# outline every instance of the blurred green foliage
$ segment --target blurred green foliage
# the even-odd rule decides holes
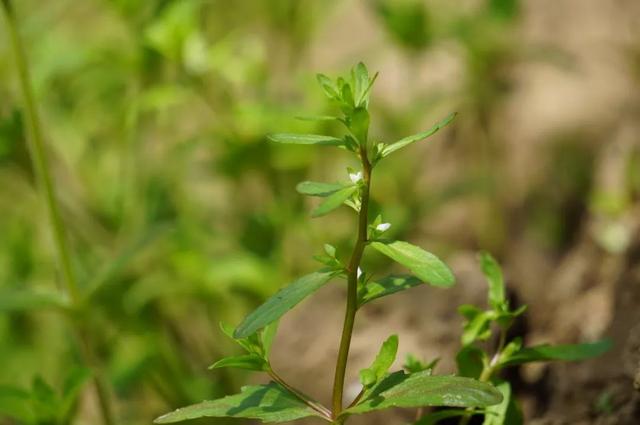
[[[98,356],[111,384],[121,423],[145,424],[162,411],[233,391],[245,377],[222,370],[207,376],[206,369],[213,359],[239,352],[218,332],[218,321],[235,323],[291,277],[308,268],[308,254],[320,252],[322,239],[336,240],[340,251],[353,241],[343,236],[350,227],[347,215],[309,225],[303,200],[292,191],[298,181],[331,173],[312,165],[322,152],[278,147],[265,143],[265,134],[278,129],[331,132],[333,123],[294,122],[288,117],[302,114],[292,105],[304,105],[307,111],[321,111],[325,104],[320,97],[310,97],[314,71],[342,71],[361,58],[376,64],[375,51],[358,51],[362,58],[328,53],[316,58],[331,18],[348,10],[349,2],[338,0],[238,0],[231,3],[221,0],[109,0],[40,2],[29,0],[14,2],[54,168],[56,184],[90,315],[83,319],[96,340]],[[374,195],[392,200],[389,215],[397,235],[419,231],[417,224],[460,200],[481,200],[482,206],[474,210],[474,233],[446,242],[436,237],[434,242],[450,249],[480,245],[501,254],[513,220],[540,237],[551,250],[561,250],[576,232],[561,214],[574,206],[578,217],[591,204],[595,148],[577,136],[560,137],[544,155],[551,172],[514,208],[506,199],[504,137],[495,129],[501,119],[500,105],[512,88],[511,68],[528,57],[516,30],[521,9],[517,0],[486,0],[474,8],[455,9],[448,1],[377,0],[365,3],[373,22],[410,64],[431,50],[453,43],[461,59],[463,80],[450,90],[425,93],[418,84],[402,105],[379,102],[380,134],[404,134],[420,128],[425,116],[449,101],[460,112],[458,129],[450,133],[445,155],[453,155],[460,171],[440,185],[423,185],[421,155],[403,157],[394,170],[380,171],[398,177]],[[37,193],[25,141],[24,119],[12,56],[2,20],[0,48],[0,412],[23,423],[67,423],[77,404],[80,417],[95,421],[92,396],[66,401],[81,392],[68,384],[81,352],[65,322],[66,300],[58,294],[59,278],[46,217]],[[629,158],[626,199],[640,193],[637,149]]]

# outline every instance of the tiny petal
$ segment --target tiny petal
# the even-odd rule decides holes
[[[354,184],[362,180],[362,172],[360,171],[355,173],[350,173],[349,176],[350,179]]]
[[[362,273],[362,271],[360,267],[358,267],[357,272],[357,278],[359,279],[361,277]]]
[[[381,223],[376,226],[376,230],[383,232],[384,232],[390,228],[391,226],[391,224],[389,223]]]

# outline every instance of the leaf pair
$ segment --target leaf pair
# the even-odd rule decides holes
[[[296,190],[300,193],[305,195],[325,198],[323,202],[311,213],[312,217],[319,217],[325,215],[339,207],[353,196],[357,192],[358,188],[357,184],[344,185],[339,183],[324,183],[320,182],[304,181],[297,185]]]

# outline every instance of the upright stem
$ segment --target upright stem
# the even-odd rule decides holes
[[[371,175],[371,165],[367,156],[366,148],[361,147],[360,152],[360,156],[363,168],[363,183],[361,194],[361,203],[358,220],[358,234],[356,243],[347,267],[348,279],[348,286],[346,310],[335,373],[332,402],[333,414],[334,421],[342,411],[345,375],[357,308],[357,300],[358,270],[367,240],[368,214],[369,198]]]
[[[17,69],[29,134],[27,138],[28,147],[38,185],[44,196],[59,264],[62,272],[65,289],[71,301],[73,307],[77,310],[81,309],[82,301],[73,267],[69,248],[65,234],[65,227],[60,215],[60,210],[57,200],[44,143],[40,121],[34,99],[25,52],[18,33],[15,14],[10,0],[0,0],[4,11]],[[99,403],[105,425],[113,425],[114,423],[106,386],[98,373],[94,373],[94,380]],[[77,334],[80,340],[82,353],[88,365],[95,369],[95,362],[89,339],[75,317],[73,323]]]

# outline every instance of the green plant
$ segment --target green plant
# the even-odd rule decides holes
[[[500,403],[502,396],[492,385],[471,378],[454,376],[433,376],[430,369],[388,372],[397,355],[398,339],[395,335],[388,338],[370,367],[359,372],[363,390],[350,404],[343,406],[344,380],[354,323],[358,309],[368,302],[423,283],[446,288],[454,284],[454,276],[446,265],[434,255],[410,243],[385,239],[384,234],[391,224],[383,222],[381,215],[370,220],[369,209],[372,170],[388,155],[413,143],[429,137],[454,119],[452,114],[428,130],[392,143],[371,143],[369,136],[369,95],[377,74],[370,77],[364,64],[360,63],[352,69],[349,80],[341,77],[334,81],[322,74],[318,74],[318,81],[327,97],[338,106],[343,116],[321,116],[308,119],[340,122],[347,128],[347,134],[342,137],[302,134],[275,134],[268,137],[273,143],[336,146],[354,154],[360,162],[361,170],[348,169],[349,182],[339,183],[302,182],[296,188],[301,194],[324,198],[311,215],[315,217],[322,216],[345,204],[357,212],[357,238],[349,260],[345,263],[337,256],[336,248],[326,243],[323,254],[315,258],[323,265],[321,269],[298,279],[278,292],[245,318],[235,330],[225,325],[222,330],[246,350],[246,355],[225,358],[213,364],[211,368],[234,367],[268,373],[272,381],[265,385],[244,387],[239,394],[182,408],[155,419],[157,423],[167,423],[202,417],[239,417],[260,419],[265,422],[280,422],[315,416],[335,424],[342,424],[352,415],[394,407],[419,408],[425,406],[448,406],[482,408]],[[269,357],[278,321],[287,311],[334,278],[347,280],[346,312],[335,372],[331,410],[300,391],[283,380],[272,368]],[[376,278],[361,270],[360,265],[366,248],[372,248],[411,270],[414,275],[398,275]]]
[[[508,340],[507,335],[516,318],[525,312],[526,305],[513,309],[509,306],[502,272],[500,266],[490,254],[484,252],[479,255],[480,265],[488,283],[488,299],[489,309],[484,310],[472,305],[461,305],[458,310],[466,319],[461,339],[462,347],[456,357],[458,375],[476,379],[482,382],[490,382],[503,394],[502,403],[487,407],[485,410],[463,409],[448,409],[427,414],[417,421],[415,425],[425,425],[434,424],[442,419],[460,416],[460,425],[466,425],[474,414],[484,415],[484,425],[518,425],[523,423],[522,415],[510,383],[500,377],[500,371],[506,368],[527,363],[545,361],[578,361],[598,356],[609,350],[611,343],[607,340],[590,343],[561,345],[541,345],[524,347],[522,339],[518,337]],[[480,344],[489,340],[497,341],[495,349],[491,352],[481,348]]]

